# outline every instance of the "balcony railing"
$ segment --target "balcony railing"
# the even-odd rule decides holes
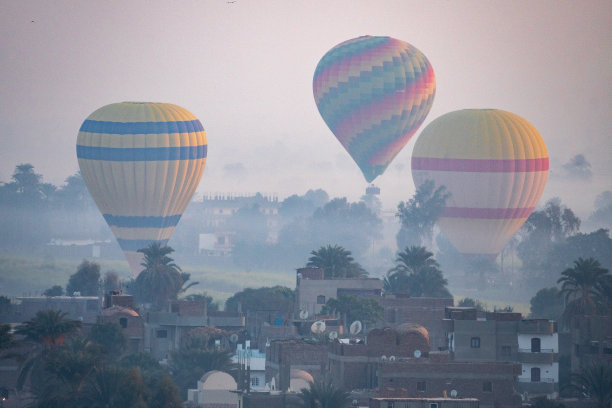
[[[522,377],[524,378],[519,377],[519,382],[524,383],[535,383],[533,384],[544,383],[551,384],[557,382],[554,378],[550,377],[542,377],[541,376],[540,381],[532,381],[531,378],[527,377]]]
[[[534,351],[530,348],[519,348],[519,352],[524,353],[555,353],[554,349],[546,349],[542,348],[538,351]]]

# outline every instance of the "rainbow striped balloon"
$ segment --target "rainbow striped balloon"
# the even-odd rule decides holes
[[[320,113],[327,125],[360,168],[366,180],[370,183],[383,172],[424,121],[433,103],[435,92],[435,78],[433,70],[425,55],[408,43],[390,37],[362,36],[339,44],[325,54],[316,67],[313,82],[314,98]]]
[[[82,176],[92,196],[119,243],[135,276],[141,271],[142,254],[135,252],[153,243],[166,245],[198,185],[205,167],[207,152],[206,134],[201,123],[192,113],[178,106],[164,103],[139,103],[125,102],[107,105],[93,112],[82,124],[77,139],[77,156]]]
[[[458,251],[464,254],[496,256],[520,228],[536,206],[543,192],[548,176],[549,161],[546,145],[536,128],[520,116],[506,111],[490,109],[480,110],[458,110],[444,115],[431,122],[421,133],[415,144],[411,164],[414,183],[417,187],[427,180],[433,180],[436,186],[444,186],[452,194],[438,223]]]

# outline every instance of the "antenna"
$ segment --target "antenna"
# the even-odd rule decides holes
[[[317,334],[323,333],[325,331],[326,327],[325,323],[321,320],[317,320],[319,321],[315,321],[311,326],[311,332]]]
[[[349,328],[349,331],[351,335],[355,335],[361,332],[362,328],[362,324],[359,320],[352,322]]]
[[[309,314],[307,310],[302,309],[301,311],[300,309],[299,315],[300,319],[304,320],[307,319]]]
[[[331,331],[328,336],[331,341],[332,339],[332,341],[338,338],[338,332],[336,331]]]

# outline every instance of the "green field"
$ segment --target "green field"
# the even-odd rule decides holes
[[[10,296],[39,295],[46,289],[54,285],[59,285],[65,287],[70,276],[75,273],[81,260],[60,259],[52,257],[30,257],[1,254],[0,259],[0,295]],[[191,274],[191,281],[196,281],[200,283],[190,289],[188,293],[193,293],[205,291],[216,300],[222,302],[236,292],[248,287],[272,286],[279,285],[295,288],[295,271],[289,271],[285,273],[274,273],[263,271],[242,271],[225,268],[187,265],[181,268]],[[116,272],[122,280],[129,280],[132,276],[125,261],[94,259],[96,263],[100,264],[102,274],[111,271]]]
[[[62,259],[51,257],[28,257],[3,254],[0,258],[0,295],[10,296],[39,295],[46,289],[54,285],[60,285],[65,287],[70,276],[75,273],[81,260],[71,259]],[[252,270],[246,271],[228,267],[213,267],[189,265],[181,265],[183,270],[191,274],[191,281],[200,282],[191,288],[187,293],[195,293],[206,292],[222,305],[226,299],[235,293],[249,287],[273,286],[280,285],[295,289],[295,270],[290,270],[283,272],[273,272]],[[510,306],[516,311],[527,315],[529,311],[528,301],[518,302],[504,299],[503,294],[487,292],[483,293],[477,293],[450,287],[451,292],[455,295],[455,303],[466,296],[479,300],[485,304],[490,311],[494,306],[503,307]],[[132,276],[125,261],[115,260],[94,259],[100,264],[102,274],[111,271],[116,272],[122,280],[129,280]]]

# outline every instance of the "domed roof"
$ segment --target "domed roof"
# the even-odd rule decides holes
[[[290,379],[301,379],[306,381],[307,382],[314,382],[314,380],[311,374],[303,370],[297,369],[292,368],[291,370],[290,368]]]
[[[102,310],[100,314],[102,315],[100,316],[113,316],[121,314],[126,314],[134,317],[138,317],[140,316],[137,312],[130,308],[119,306],[112,306],[110,307]]]
[[[426,328],[418,324],[414,323],[405,323],[398,326],[396,330],[400,334],[406,334],[413,333],[422,335],[427,341],[429,344],[429,336],[428,332]]]

